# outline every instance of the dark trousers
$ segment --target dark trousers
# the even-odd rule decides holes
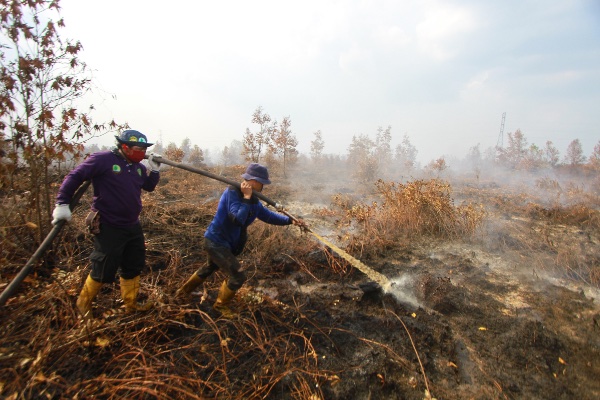
[[[143,232],[140,223],[131,227],[116,227],[105,224],[101,224],[99,234],[95,235],[94,240],[94,249],[90,256],[92,267],[90,275],[94,280],[104,283],[113,283],[119,268],[121,269],[120,276],[125,279],[132,279],[140,275],[145,265],[145,244]]]
[[[208,256],[207,264],[199,269],[196,273],[200,278],[207,278],[218,269],[225,273],[229,277],[227,285],[229,289],[236,291],[243,285],[246,280],[246,274],[241,270],[241,266],[236,257],[229,248],[218,245],[205,237],[204,242],[204,247],[207,252]]]

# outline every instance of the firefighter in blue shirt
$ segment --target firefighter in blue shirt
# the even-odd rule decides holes
[[[244,284],[246,277],[236,257],[243,251],[247,238],[247,227],[257,219],[273,225],[303,224],[301,220],[295,220],[286,215],[280,214],[265,208],[257,198],[252,195],[253,191],[262,192],[263,186],[271,183],[267,167],[253,162],[242,175],[244,179],[239,189],[232,186],[227,188],[223,193],[217,207],[217,211],[204,236],[204,247],[208,255],[208,263],[196,271],[176,293],[176,298],[185,299],[215,271],[219,269],[228,276],[220,288],[217,299],[212,307],[226,317],[231,317],[233,314],[229,306],[237,290]]]
[[[150,173],[141,162],[144,158],[147,148],[154,144],[148,143],[145,135],[135,130],[125,130],[117,137],[117,147],[111,151],[103,151],[92,154],[66,176],[57,194],[57,203],[53,213],[53,225],[60,220],[70,221],[71,217],[69,205],[75,192],[84,181],[91,180],[93,188],[92,210],[86,222],[94,235],[94,249],[90,256],[91,264],[91,271],[77,300],[76,305],[80,313],[86,318],[91,317],[91,306],[103,283],[113,283],[120,267],[120,287],[126,310],[131,311],[146,310],[152,307],[151,303],[137,304],[140,274],[145,264],[145,241],[139,218],[142,209],[141,190],[153,192],[159,180],[160,163],[152,160],[155,154],[151,153],[148,160]]]

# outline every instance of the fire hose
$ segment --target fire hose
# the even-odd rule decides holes
[[[270,205],[276,208],[276,210],[286,215],[296,222],[301,222],[300,227],[301,231],[310,233],[320,242],[328,247],[333,251],[376,282],[386,291],[389,289],[392,284],[385,276],[367,266],[325,238],[313,231],[302,221],[295,217],[285,210],[281,204],[277,203],[266,196],[259,192],[253,191],[253,195]],[[240,183],[219,175],[214,174],[202,169],[185,164],[172,161],[158,156],[154,156],[153,160],[160,163],[202,175],[222,182],[233,186],[239,189]]]
[[[0,295],[0,306],[3,306],[16,290],[32,269],[37,261],[44,253],[62,229],[66,221],[64,220],[59,220],[45,238],[41,244],[25,265]],[[69,207],[72,212],[78,204],[82,196],[88,188],[91,182],[86,180],[77,190],[73,197]]]
[[[259,192],[253,191],[253,195],[264,201],[269,205],[274,207],[280,212],[286,215],[296,222],[301,222],[300,229],[304,232],[310,233],[318,240],[375,281],[385,290],[389,288],[390,282],[385,276],[371,269],[363,263],[313,231],[305,224],[285,210],[282,205],[276,202]],[[47,249],[56,237],[63,227],[66,221],[60,220],[53,228],[33,255],[19,273],[4,290],[0,295],[0,306],[4,305],[8,299],[15,291],[29,273],[37,261]],[[217,174],[186,164],[175,162],[159,156],[154,156],[153,160],[160,163],[201,175],[214,179],[235,187],[240,189],[240,183]],[[91,181],[87,181],[82,184],[73,197],[70,207],[71,211],[77,206],[80,199],[83,194],[89,187]],[[150,156],[146,155],[146,159]]]
[[[153,158],[156,162],[160,163],[181,169],[208,177],[212,179],[217,180],[240,189],[240,183],[236,181],[232,180],[220,175],[214,174],[208,171],[186,164],[175,162],[159,156],[154,156]],[[277,209],[281,209],[281,205],[270,199],[259,192],[253,191],[253,195],[269,204]],[[146,154],[145,159],[150,158]],[[293,219],[295,217],[289,216]]]

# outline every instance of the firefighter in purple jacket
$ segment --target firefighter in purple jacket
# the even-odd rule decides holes
[[[303,220],[294,220],[288,216],[274,212],[264,207],[257,197],[253,195],[253,191],[262,192],[263,186],[271,183],[267,168],[257,163],[252,163],[247,168],[239,189],[232,186],[226,189],[221,196],[216,213],[204,236],[204,247],[208,255],[208,263],[196,271],[176,293],[176,298],[185,299],[215,271],[219,269],[229,277],[223,282],[213,307],[225,317],[231,317],[233,314],[229,306],[237,290],[244,284],[246,277],[236,257],[243,251],[247,238],[247,227],[257,219],[272,225],[303,225]]]
[[[113,283],[120,268],[120,282],[121,294],[127,311],[143,311],[152,307],[152,303],[142,304],[137,303],[140,275],[145,263],[145,241],[139,218],[142,208],[141,193],[142,189],[149,192],[154,190],[159,180],[160,163],[153,161],[153,157],[159,155],[150,153],[148,160],[150,171],[142,164],[147,148],[154,144],[148,142],[145,135],[135,130],[126,130],[116,137],[118,146],[111,151],[97,152],[91,155],[67,175],[58,191],[56,207],[53,212],[53,225],[60,220],[70,221],[71,215],[69,204],[75,192],[84,181],[91,180],[93,188],[92,214],[88,218],[94,238],[94,249],[90,256],[91,264],[91,271],[77,300],[76,305],[80,313],[86,318],[91,317],[91,306],[103,283]]]

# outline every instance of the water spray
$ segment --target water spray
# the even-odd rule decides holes
[[[388,292],[393,284],[387,277],[369,267],[340,248],[327,239],[314,232],[302,221],[300,226],[302,231],[310,233],[319,241],[333,250],[337,254],[378,284],[384,292]],[[240,183],[227,178],[190,165],[176,162],[157,156],[153,156],[154,161],[195,173],[214,179],[233,186],[239,189]],[[262,200],[279,211],[296,221],[301,221],[285,210],[281,204],[277,203],[259,192],[253,191],[253,195]]]

